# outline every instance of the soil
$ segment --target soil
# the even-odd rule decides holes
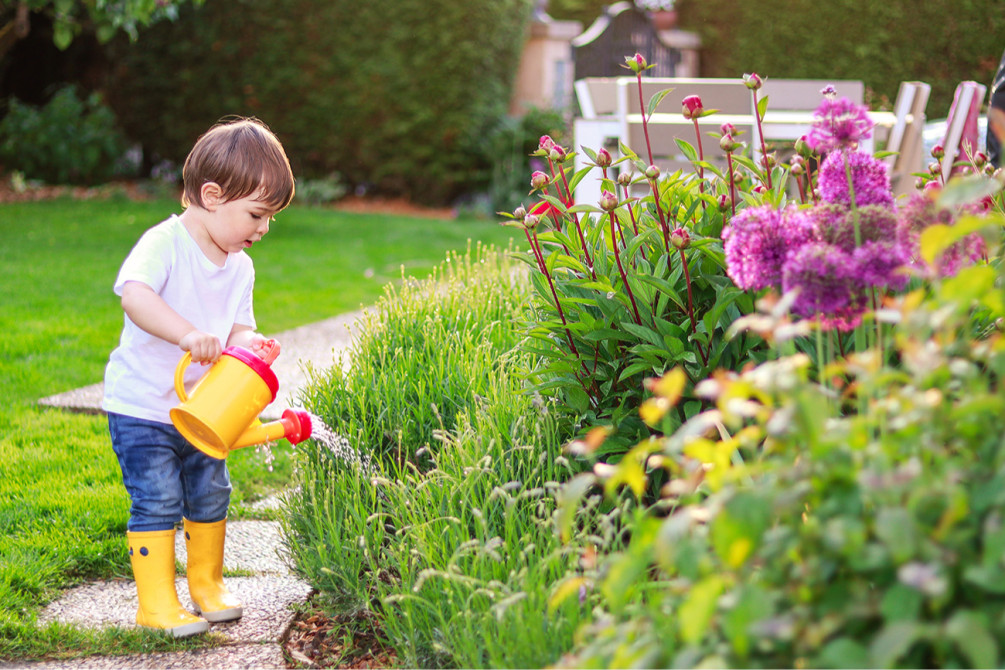
[[[292,624],[283,642],[284,650],[289,668],[329,668],[352,669],[386,668],[399,666],[398,659],[392,650],[382,645],[377,636],[377,621],[367,614],[330,616],[321,608],[309,603],[307,609],[299,614]]]

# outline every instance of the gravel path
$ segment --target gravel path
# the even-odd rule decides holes
[[[192,651],[116,656],[93,656],[70,660],[8,665],[0,662],[0,668],[19,667],[43,669],[82,668],[120,669],[133,668],[286,668],[281,641],[294,616],[294,606],[305,601],[310,593],[310,585],[291,574],[283,553],[278,523],[269,521],[233,521],[228,523],[224,570],[236,571],[247,576],[225,578],[228,587],[244,604],[244,616],[237,622],[210,625],[216,647]],[[299,390],[307,382],[309,368],[322,369],[341,363],[352,337],[352,327],[362,312],[353,312],[273,335],[281,344],[281,356],[272,364],[280,385],[279,397],[261,414],[264,419],[278,418],[286,407],[295,406]],[[121,626],[133,628],[137,602],[135,586],[131,579],[88,583],[68,591],[45,608],[39,616],[40,625],[55,621],[83,627]],[[99,413],[103,386],[99,383],[41,399],[39,404],[73,411]],[[191,606],[185,577],[180,577],[175,582],[183,606]],[[176,542],[176,557],[184,566],[186,553],[183,538],[179,532]]]

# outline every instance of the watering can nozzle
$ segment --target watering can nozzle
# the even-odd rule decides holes
[[[305,410],[291,409],[285,409],[280,420],[283,424],[285,429],[284,437],[292,444],[295,445],[311,437],[312,427],[310,416]]]

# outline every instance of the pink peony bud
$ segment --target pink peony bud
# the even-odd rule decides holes
[[[928,170],[931,175],[937,175],[941,173],[942,168],[940,162],[931,162],[928,166]]]
[[[918,191],[923,190],[926,184],[926,179],[922,177],[917,177],[915,181],[915,187]]]
[[[795,154],[792,159],[790,165],[790,173],[795,176],[802,176],[805,172],[805,165],[803,157]]]
[[[744,74],[743,79],[744,85],[751,90],[757,90],[761,88],[763,84],[763,81],[761,77],[755,73],[751,73],[749,74]]]
[[[685,119],[691,120],[696,119],[701,117],[703,110],[703,106],[700,97],[697,95],[692,95],[684,98],[682,102],[682,113]]]
[[[736,127],[732,124],[727,122],[720,125],[720,131],[722,135],[732,135],[734,136],[738,134]]]
[[[603,191],[599,202],[601,209],[608,212],[616,209],[618,202],[617,196],[613,193],[607,190]]]
[[[982,168],[986,165],[988,161],[988,157],[982,152],[978,151],[973,157],[973,161],[977,168]]]
[[[526,228],[530,229],[534,229],[540,223],[540,219],[537,215],[529,214],[524,217],[523,221]]]
[[[923,190],[926,195],[929,195],[934,198],[937,193],[941,191],[941,186],[937,180],[929,180],[924,186]]]
[[[564,149],[555,143],[552,147],[549,153],[549,157],[554,161],[560,162],[564,160],[566,156]]]
[[[799,156],[808,157],[812,155],[813,151],[808,142],[808,135],[801,135],[796,141],[794,147]]]
[[[612,157],[609,151],[605,148],[601,148],[596,155],[596,163],[598,167],[605,168],[610,167],[613,161]]]
[[[645,171],[645,175],[647,179],[651,180],[655,180],[659,178],[660,174],[660,169],[655,165],[650,165]]]
[[[751,189],[752,193],[762,194],[767,193],[767,187],[762,184],[758,184]]]
[[[519,220],[523,220],[527,213],[525,208],[521,205],[516,208],[513,213],[513,218]]]
[[[940,143],[934,146],[931,151],[932,158],[940,159],[945,156],[945,152],[942,144]]]
[[[646,60],[640,53],[636,53],[633,57],[626,57],[626,67],[637,74],[647,69],[648,65]]]
[[[531,177],[531,185],[534,190],[538,190],[547,186],[550,182],[550,177],[545,173],[541,171],[534,171]]]
[[[550,152],[551,148],[555,146],[555,143],[549,135],[545,135],[540,138],[539,144],[539,148],[547,152]]]
[[[687,230],[683,228],[675,228],[670,234],[670,243],[674,248],[682,250],[688,248],[690,244],[690,236]]]
[[[773,153],[768,153],[763,155],[760,160],[761,166],[769,170],[774,167],[777,163],[776,155]]]
[[[632,179],[632,173],[625,171],[627,172],[622,172],[618,175],[617,180],[618,184],[622,186],[630,186]]]
[[[738,148],[739,144],[736,142],[731,134],[727,133],[720,138],[720,148],[725,152],[730,153],[734,151]]]
[[[717,201],[717,205],[720,212],[725,212],[730,207],[730,203],[729,199],[726,194],[719,194]]]

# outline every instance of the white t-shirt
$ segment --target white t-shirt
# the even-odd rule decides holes
[[[252,259],[244,252],[229,254],[223,267],[217,266],[206,257],[177,216],[172,217],[146,231],[124,261],[114,285],[114,293],[121,296],[126,281],[137,281],[148,285],[173,309],[200,330],[216,335],[224,347],[236,323],[255,328],[252,297],[255,276]],[[102,408],[106,411],[170,424],[169,410],[179,403],[174,387],[175,369],[184,353],[179,347],[144,331],[126,316],[119,345],[111,354],[106,368]],[[187,387],[206,372],[207,368],[192,364],[185,375]]]

